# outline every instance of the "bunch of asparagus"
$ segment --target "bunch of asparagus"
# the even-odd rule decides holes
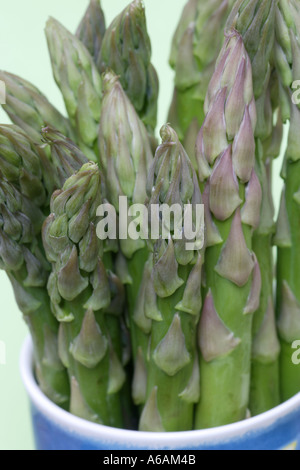
[[[299,140],[300,108],[295,99],[295,83],[300,77],[300,6],[297,0],[188,0],[173,39],[170,63],[175,72],[175,89],[168,120],[160,131],[161,143],[156,140],[159,81],[151,59],[151,47],[142,0],[134,0],[107,27],[99,0],[91,0],[75,35],[51,17],[45,28],[55,81],[62,92],[68,117],[64,117],[33,84],[8,72],[0,72],[7,93],[5,109],[13,124],[0,126],[0,267],[5,270],[13,286],[16,300],[33,337],[37,380],[43,392],[58,405],[81,418],[109,426],[155,432],[201,429],[233,423],[269,410],[300,391],[300,369],[292,361],[294,342],[300,339],[300,195],[300,144]],[[272,188],[272,162],[281,152],[283,124],[290,121],[289,137],[282,174],[285,184],[276,228]],[[126,198],[128,214],[125,237],[121,227],[110,238],[109,215],[112,210],[121,221]],[[277,293],[275,297],[273,243],[278,246]],[[106,236],[100,235],[98,224],[106,213]],[[199,207],[204,207],[204,225],[197,216]],[[167,210],[171,216],[167,224],[162,214]],[[159,232],[153,236],[153,219]],[[137,236],[129,236],[133,225]],[[187,224],[191,219],[192,239]]]

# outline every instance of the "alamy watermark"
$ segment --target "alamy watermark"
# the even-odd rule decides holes
[[[0,341],[0,366],[2,365],[6,365],[6,345],[4,341]]]
[[[300,365],[300,340],[295,340],[292,345],[292,349],[297,350],[293,353],[292,357],[292,361],[294,365]]]
[[[119,215],[117,216],[116,209],[109,203],[100,205],[97,210],[97,216],[101,219],[97,225],[97,236],[102,240],[145,240],[149,240],[156,241],[160,239],[168,240],[172,235],[172,240],[184,240],[186,251],[200,250],[204,244],[204,204],[187,204],[183,206],[180,204],[174,204],[170,206],[166,204],[152,204],[148,207],[142,204],[138,204],[128,205],[128,200],[126,196],[121,196],[119,199]]]
[[[293,104],[298,105],[300,104],[300,80],[297,80],[292,83],[292,89],[295,90],[293,94],[292,95],[292,100]]]
[[[6,86],[4,81],[0,80],[0,105],[5,105],[6,103]]]
[[[296,351],[292,354],[292,363],[297,366],[300,365],[300,340],[297,340],[293,342],[291,348]],[[300,80],[295,80],[292,84],[292,89],[296,91],[292,94],[292,100],[293,104],[298,105],[300,104]]]

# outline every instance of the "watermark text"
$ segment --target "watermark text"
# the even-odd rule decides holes
[[[186,251],[200,250],[204,245],[204,208],[203,204],[174,204],[170,206],[166,204],[152,204],[148,207],[141,204],[134,204],[129,207],[127,197],[122,195],[119,199],[119,216],[117,216],[116,209],[110,204],[103,204],[98,207],[97,212],[97,216],[101,219],[97,226],[97,236],[103,241],[108,239],[113,240],[147,240],[156,241],[160,239],[167,240],[171,238],[174,240],[184,240]]]
[[[298,341],[294,341],[292,345],[292,349],[297,350],[293,353],[292,357],[292,361],[294,365],[300,365],[300,340],[296,340]]]
[[[2,365],[6,365],[6,344],[2,341],[0,341],[0,366]]]
[[[6,103],[6,86],[4,81],[0,80],[0,105],[5,105]]]

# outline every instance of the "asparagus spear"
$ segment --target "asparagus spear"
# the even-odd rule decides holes
[[[175,132],[170,126],[166,125],[161,129],[162,145],[158,147],[148,180],[147,189],[150,200],[149,209],[154,213],[156,204],[163,204],[172,209],[176,203],[182,222],[171,221],[161,220],[162,230],[167,229],[169,238],[165,240],[160,231],[160,239],[153,245],[153,255],[146,265],[147,275],[144,286],[142,310],[145,316],[151,320],[151,335],[149,345],[149,359],[147,381],[147,400],[141,416],[139,428],[143,431],[184,431],[193,429],[194,411],[194,404],[198,402],[200,393],[199,366],[197,351],[197,325],[199,321],[201,308],[201,276],[203,260],[201,252],[204,242],[204,232],[201,234],[201,226],[196,219],[197,204],[201,204],[201,195],[196,174],[188,157]],[[194,245],[190,251],[184,246],[188,238],[186,228],[188,212],[193,213],[193,222],[195,226]],[[182,235],[178,240],[178,233]]]
[[[298,0],[279,0],[276,10],[276,36],[275,51],[274,55],[275,59],[275,64],[280,81],[280,91],[279,95],[281,107],[284,111],[283,119],[285,123],[289,119],[291,110],[290,101],[290,95],[289,90],[295,90],[294,81],[299,80],[299,68],[298,64],[299,46],[299,24],[300,8]]]
[[[38,207],[47,213],[52,192],[57,188],[58,182],[57,176],[51,163],[48,159],[43,149],[28,138],[22,129],[17,126],[11,125],[0,125],[0,165],[1,171],[6,180],[15,185],[21,192],[25,196],[33,202]]]
[[[45,218],[45,214],[49,214],[51,193],[68,177],[81,167],[81,162],[86,160],[73,143],[56,131],[52,131],[51,138],[48,130],[48,147],[52,137],[51,148],[48,153],[53,159],[49,161],[43,149],[32,142],[21,129],[16,126],[1,125],[0,129],[1,215],[1,250],[2,268],[6,270],[13,287],[18,305],[30,329],[34,342],[37,376],[42,389],[49,398],[67,408],[69,397],[69,384],[66,372],[57,354],[58,323],[51,312],[50,301],[47,291],[47,284],[50,271],[50,266],[46,259],[41,240],[41,229]]]
[[[70,138],[74,139],[74,133],[69,122],[47,99],[35,86],[21,78],[8,72],[0,71],[0,79],[6,84],[6,105],[3,105],[3,109],[6,111],[12,122],[22,128],[33,141],[40,144],[41,142],[41,136],[40,132],[42,127],[49,125],[55,128]]]
[[[278,319],[278,326],[281,343],[280,369],[281,377],[281,400],[287,400],[300,391],[300,378],[299,367],[292,363],[293,347],[293,341],[300,339],[300,308],[299,285],[299,263],[300,259],[299,242],[300,209],[299,205],[299,190],[300,186],[299,173],[300,156],[298,139],[300,119],[299,105],[292,97],[293,81],[299,79],[298,62],[300,23],[300,11],[299,2],[290,0],[288,1],[280,1],[276,13],[276,48],[275,52],[276,64],[282,87],[281,99],[286,111],[286,118],[290,117],[290,125],[288,143],[282,175],[285,182],[281,201],[281,205],[275,238],[275,243],[278,247],[277,282],[277,298],[276,311]]]
[[[157,119],[158,81],[157,73],[151,62],[151,45],[147,30],[144,5],[142,0],[133,0],[124,10],[121,14],[117,16],[107,30],[104,36],[100,55],[98,61],[99,68],[104,71],[108,68],[113,70],[120,78],[121,85],[127,94],[136,111],[146,126],[148,131],[153,135],[156,125]]]
[[[87,160],[83,153],[80,151],[72,141],[57,131],[48,127],[43,129],[41,133],[41,140],[44,139],[44,145],[40,146],[36,145],[18,126],[10,125],[0,125],[0,167],[5,179],[13,184],[28,198],[47,215],[49,214],[50,200],[53,191],[63,185],[66,179],[78,171]]]
[[[106,181],[108,198],[117,209],[119,209],[119,196],[127,196],[131,203],[144,203],[147,197],[146,190],[146,183],[148,171],[153,160],[152,153],[147,138],[147,133],[145,127],[139,118],[132,104],[122,88],[119,78],[114,73],[110,71],[103,76],[103,88],[104,94],[99,136],[100,158]],[[134,253],[137,244],[133,243],[130,247],[124,248],[129,256]],[[130,245],[125,240],[123,245]]]
[[[260,223],[253,236],[253,249],[261,268],[262,286],[259,307],[254,316],[253,331],[252,369],[250,402],[249,407],[252,415],[259,414],[276,406],[280,403],[279,390],[279,344],[275,332],[275,320],[273,296],[273,280],[274,266],[272,243],[275,228],[274,217],[274,208],[272,196],[272,160],[279,155],[282,135],[280,115],[277,126],[273,127],[273,114],[277,113],[278,99],[271,94],[278,89],[277,78],[272,68],[274,45],[275,19],[275,12],[277,0],[237,0],[228,19],[227,28],[233,27],[242,35],[246,51],[249,55],[252,66],[253,82],[257,113],[257,123],[255,131],[256,143],[256,170],[262,189],[262,209]]]
[[[279,364],[280,346],[276,326],[274,295],[274,261],[272,240],[274,236],[275,228],[274,217],[275,213],[272,192],[273,159],[277,158],[280,154],[282,130],[275,127],[274,133],[279,132],[278,142],[279,146],[273,155],[269,156],[265,153],[258,139],[256,139],[257,151],[257,158],[256,169],[262,188],[262,206],[260,223],[253,237],[253,248],[261,269],[262,286],[259,306],[254,316],[253,331],[252,368],[250,401],[249,408],[253,417],[272,409],[280,404],[280,389]]]
[[[43,254],[39,236],[44,218],[42,213],[38,207],[18,190],[14,185],[7,182],[1,173],[0,182],[0,265],[6,272],[12,284],[17,303],[30,329],[34,345],[36,373],[42,391],[54,402],[64,407],[68,407],[69,393],[69,385],[66,372],[57,354],[57,339],[58,325],[51,312],[46,286],[49,272],[49,266]]]
[[[144,204],[146,200],[146,185],[147,177],[153,158],[146,129],[124,91],[116,75],[112,72],[107,72],[103,78],[103,85],[104,93],[99,138],[100,158],[106,182],[108,201],[113,204],[120,216],[119,197],[127,196],[128,208],[133,204]],[[135,368],[146,362],[150,324],[150,320],[139,314],[139,298],[141,294],[143,274],[146,262],[149,256],[149,250],[144,240],[120,239],[120,249],[122,253],[117,260],[118,271],[126,286],[133,353],[135,360]],[[136,404],[144,403],[145,396],[135,392],[135,384],[133,393]]]
[[[105,33],[106,29],[104,13],[101,7],[100,0],[90,0],[89,5],[77,29],[76,34],[78,38],[85,46],[90,53],[96,63],[98,58],[101,48],[103,37]]]
[[[223,31],[227,17],[233,4],[234,0],[188,0],[173,39],[169,65],[175,70],[175,89],[168,119],[174,127],[196,168],[197,164],[194,159],[194,148],[197,135],[205,117],[204,104],[207,88],[215,67],[215,63],[222,45],[224,37]]]
[[[121,401],[119,393],[125,381],[125,375],[120,361],[121,347],[118,316],[122,311],[122,287],[114,275],[104,267],[101,243],[96,234],[96,211],[101,202],[101,175],[96,164],[89,163],[82,166],[80,171],[67,180],[62,190],[54,193],[51,202],[51,214],[46,221],[43,228],[43,241],[48,260],[52,263],[52,272],[49,278],[48,287],[53,312],[60,323],[59,348],[61,360],[68,369],[71,383],[71,400],[70,411],[81,418],[116,427],[122,427]]]
[[[51,148],[51,158],[59,177],[62,186],[68,177],[70,177],[84,165],[88,161],[84,155],[73,142],[66,138],[58,132],[50,128],[45,128],[42,133],[44,140]],[[118,342],[118,353],[122,358],[123,365],[126,366],[130,359],[130,349],[128,352],[127,330],[122,318],[117,320],[113,318],[108,320],[108,327],[114,340]],[[112,290],[112,294],[115,298],[114,303],[111,307],[112,312],[117,309],[121,311],[121,305],[123,296],[123,288],[115,276],[111,275],[110,286]],[[130,402],[129,395],[125,390],[126,393],[122,393],[122,399],[124,419],[124,425],[129,427],[132,426],[130,413],[131,409],[129,405]],[[107,270],[113,269],[113,260],[110,251],[114,249],[113,243],[106,243],[104,249],[105,253],[103,261]],[[122,343],[120,339],[120,326],[121,324]]]
[[[53,71],[55,80],[62,93],[66,107],[72,126],[76,129],[77,139],[80,147],[90,160],[97,161],[98,155],[98,148],[97,143],[99,124],[101,112],[102,90],[101,78],[90,54],[84,45],[77,37],[73,35],[58,22],[51,17],[46,24],[46,33]]]
[[[273,149],[265,149],[266,162],[258,165],[263,191],[263,199],[260,224],[253,237],[253,248],[258,260],[261,269],[262,285],[259,307],[255,313],[253,327],[252,369],[250,403],[249,407],[252,416],[258,415],[275,407],[280,404],[279,356],[280,352],[280,346],[276,329],[274,298],[274,265],[272,241],[274,234],[274,210],[272,194],[272,167],[273,159],[279,155],[282,137],[282,127],[281,122],[279,126],[274,127]]]
[[[252,235],[259,222],[261,198],[261,188],[254,169],[255,161],[255,150],[254,131],[256,124],[256,113],[253,89],[251,64],[241,37],[236,31],[227,32],[226,40],[218,60],[215,72],[209,86],[206,104],[207,114],[197,140],[197,156],[200,180],[205,184],[203,199],[206,207],[207,243],[205,271],[206,277],[206,297],[199,327],[199,344],[201,353],[200,370],[202,387],[200,400],[196,413],[196,428],[206,428],[233,423],[245,419],[249,400],[251,361],[252,331],[253,314],[259,305],[260,287],[260,270],[255,256],[252,251]]]
[[[66,137],[58,131],[50,127],[42,128],[42,137],[45,144],[44,148],[50,148],[50,155],[52,164],[55,169],[56,179],[58,183],[55,189],[62,187],[66,180],[82,167],[88,161],[86,157],[82,152],[74,143],[74,142]]]
[[[265,149],[271,136],[273,118],[269,83],[273,80],[270,63],[274,40],[274,15],[276,2],[251,0],[242,0],[236,2],[227,22],[227,30],[233,27],[241,33],[245,42],[246,49],[250,56],[253,67],[254,86],[258,118],[255,132],[257,153],[257,172],[263,188],[263,211],[260,225],[254,236],[254,250],[262,267],[262,295],[259,309],[256,313],[253,332],[256,346],[253,352],[253,375],[251,393],[250,407],[253,415],[271,408],[279,404],[278,348],[273,351],[273,357],[270,357],[270,349],[266,343],[268,357],[262,355],[262,341],[266,341],[264,336],[257,334],[263,325],[263,320],[268,318],[269,307],[273,289],[273,257],[271,243],[271,239],[274,232],[274,219],[272,198],[270,194],[265,163],[270,166],[270,155],[267,155]],[[180,65],[177,75],[182,78],[181,88],[186,84],[188,79],[197,81],[195,72],[199,66],[195,60],[190,60],[191,52],[197,41],[191,41],[193,30],[197,32],[196,24],[202,25],[198,33],[201,45],[201,33],[204,37],[204,41],[212,36],[206,34],[206,28],[211,26],[213,22],[203,23],[191,23],[197,15],[197,2],[190,1],[187,5],[181,23],[175,35],[171,57],[171,64],[176,64],[177,59]],[[172,122],[172,112],[176,112],[176,101],[182,96],[183,105],[179,104],[178,108],[182,110],[181,115],[185,119],[189,119],[189,113],[183,111],[185,103],[189,110],[193,110],[188,97],[188,92],[182,93],[178,84],[170,116]],[[197,128],[194,121],[186,134],[185,144],[190,138],[193,146],[194,133]],[[225,21],[228,11],[224,1],[220,7],[218,21]],[[208,7],[200,10],[199,16],[204,18],[210,8],[214,7],[213,3],[209,2]],[[188,61],[190,71],[186,74],[186,67],[182,67],[180,61],[180,51],[184,61]],[[269,334],[274,340],[274,321],[269,323]],[[256,355],[258,338],[260,338],[260,356]],[[193,95],[195,104],[195,86],[189,89]],[[264,376],[264,386],[258,377]],[[198,107],[198,113],[202,113],[202,106]],[[213,12],[213,16],[217,21],[217,13]],[[271,158],[279,155],[273,152]],[[206,76],[208,81],[212,72]],[[215,60],[210,63],[213,68]],[[205,93],[208,84],[203,88]],[[200,116],[199,123],[204,119]],[[214,55],[210,53],[209,60]],[[202,77],[200,83],[205,83]],[[178,47],[182,41],[182,48]],[[192,149],[188,152],[193,155]],[[277,127],[274,132],[279,132]]]

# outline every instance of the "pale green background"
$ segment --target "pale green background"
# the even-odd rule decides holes
[[[89,0],[0,0],[1,23],[0,30],[0,68],[19,75],[37,85],[60,110],[65,109],[59,92],[53,80],[43,30],[47,17],[53,16],[74,32]],[[27,398],[20,379],[18,362],[21,345],[27,332],[20,314],[16,306],[11,288],[5,274],[0,272],[0,341],[6,342],[6,366],[0,365],[0,450],[25,450],[33,448],[33,443]],[[149,30],[153,47],[153,62],[159,72],[161,88],[160,93],[159,126],[165,122],[173,88],[173,74],[168,65],[168,58],[172,36],[186,0],[145,0]],[[117,13],[126,6],[129,0],[101,0],[106,14],[107,22],[110,22]],[[275,194],[278,201],[281,184],[278,177],[275,181]],[[5,113],[0,108],[0,122],[8,122]],[[279,171],[280,162],[274,167],[277,175]]]

